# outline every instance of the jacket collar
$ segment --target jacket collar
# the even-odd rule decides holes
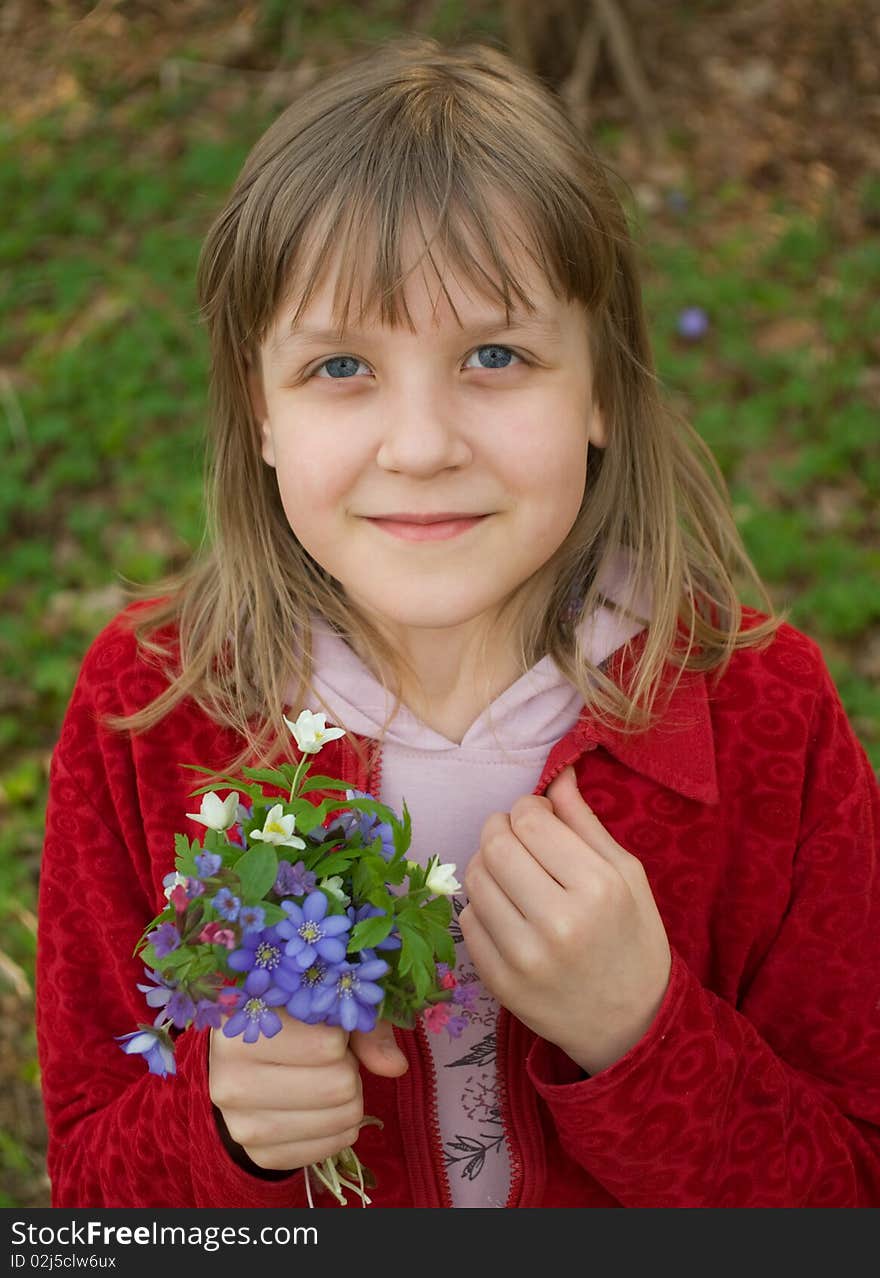
[[[551,751],[545,770],[546,784],[560,771],[584,752],[601,745],[623,765],[686,797],[707,804],[718,804],[720,800],[717,777],[714,738],[706,676],[700,671],[684,671],[676,683],[677,669],[667,662],[654,711],[662,709],[654,725],[643,733],[627,734],[595,721],[584,708],[576,725]],[[616,680],[625,683],[646,636],[643,632],[614,655],[612,672]],[[542,777],[542,792],[546,785]]]
[[[675,683],[679,671],[667,661],[655,707],[657,722],[644,732],[628,734],[596,722],[584,705],[576,725],[550,750],[536,793],[543,793],[554,777],[570,764],[574,764],[585,753],[600,745],[626,767],[687,798],[711,805],[720,804],[714,738],[706,676],[701,671],[685,671]],[[644,630],[609,658],[609,674],[619,682],[627,681],[646,636]],[[368,771],[363,771],[354,752],[350,761],[357,769],[359,787],[364,788],[381,752],[374,739],[361,737],[362,743],[373,759]],[[337,744],[344,749],[349,749],[343,740]]]

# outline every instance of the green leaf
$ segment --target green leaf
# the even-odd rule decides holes
[[[304,778],[300,788],[300,795],[315,790],[339,790],[343,791],[356,788],[353,784],[323,775],[309,775]],[[340,806],[337,802],[336,806]]]
[[[195,861],[195,857],[202,850],[198,839],[191,842],[185,835],[178,833],[175,837],[175,867],[179,873],[189,876],[196,876],[197,872]]]
[[[235,863],[233,867],[240,880],[242,901],[246,904],[255,904],[261,901],[274,884],[278,870],[278,859],[272,845],[260,844],[246,851]]]
[[[386,938],[390,932],[394,923],[394,918],[389,914],[365,919],[356,924],[352,932],[348,947],[349,951],[359,951],[366,948],[373,948]]]
[[[323,817],[318,806],[300,798],[296,798],[284,805],[284,814],[293,814],[296,818],[296,833],[306,835],[322,823]]]
[[[289,773],[286,768],[278,769],[259,769],[244,767],[243,772],[248,779],[272,785],[289,792],[292,784],[295,768],[290,768]]]
[[[395,856],[405,857],[411,842],[411,816],[404,799],[403,802],[403,818],[402,823],[396,822],[392,826],[394,839]]]
[[[347,870],[352,863],[358,859],[358,849],[342,848],[328,856],[313,863],[312,869],[322,877],[329,877],[333,875],[342,873]]]

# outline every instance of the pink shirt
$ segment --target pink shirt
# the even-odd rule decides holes
[[[482,827],[492,812],[510,810],[517,798],[535,791],[549,751],[577,721],[584,706],[580,695],[548,655],[501,694],[472,724],[459,745],[427,726],[402,705],[388,727],[383,748],[381,794],[374,796],[401,814],[404,797],[412,818],[411,858],[424,865],[433,854],[456,865],[459,882],[479,843]],[[436,1015],[436,1029],[428,1035],[433,1051],[438,1115],[452,1200],[456,1207],[505,1207],[511,1178],[495,1068],[495,1034],[498,1005],[479,980],[455,921],[467,901],[462,891],[453,898],[453,930],[456,941],[455,999]],[[335,713],[326,719],[375,740],[393,700],[344,640],[322,619],[314,615],[313,687]],[[590,659],[596,666],[643,628],[603,606],[585,626],[584,638]],[[614,597],[613,582],[604,593]]]

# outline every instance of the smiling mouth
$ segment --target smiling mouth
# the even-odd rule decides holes
[[[490,517],[488,514],[470,517],[424,523],[418,523],[392,519],[368,518],[367,522],[398,539],[412,542],[443,541],[454,538],[470,530]]]

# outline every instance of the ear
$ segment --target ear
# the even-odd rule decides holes
[[[599,406],[594,400],[591,406],[591,415],[588,432],[588,442],[597,448],[604,448],[607,443],[607,434],[603,412]]]
[[[261,371],[258,362],[249,361],[247,375],[248,391],[252,410],[255,421],[259,428],[261,444],[261,455],[269,466],[275,466],[274,449],[269,422]]]

